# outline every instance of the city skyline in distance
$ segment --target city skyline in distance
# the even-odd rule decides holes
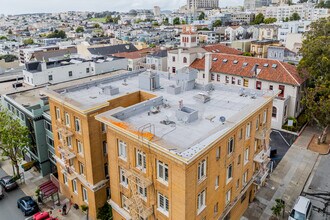
[[[155,6],[159,6],[163,10],[175,10],[186,4],[187,0],[134,0],[134,2],[127,0],[118,1],[110,0],[96,0],[92,1],[88,0],[71,0],[67,1],[63,0],[52,1],[38,0],[27,1],[23,0],[2,0],[0,10],[0,14],[4,14],[8,15],[13,14],[41,13],[65,12],[66,11],[93,11],[97,12],[102,11],[115,11],[124,12],[128,11],[132,9],[151,9]],[[219,7],[232,6],[238,6],[243,5],[243,0],[219,0]]]

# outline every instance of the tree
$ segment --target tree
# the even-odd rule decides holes
[[[2,60],[2,59],[6,61],[4,62],[12,62],[19,59],[18,58],[18,57],[14,55],[10,54],[6,54],[8,55],[4,55],[0,56],[0,60]]]
[[[322,0],[324,1],[320,1],[317,5],[316,7],[319,8],[330,8],[330,0]]]
[[[169,18],[165,17],[167,18],[163,19],[163,23],[164,25],[168,25],[169,23]]]
[[[9,29],[8,32],[9,35],[12,35],[13,33],[11,29]]]
[[[65,32],[63,30],[57,31],[59,30],[55,30],[55,31],[47,35],[48,38],[58,38],[65,39],[67,37]]]
[[[173,24],[176,25],[180,25],[181,24],[180,19],[181,18],[177,17],[173,19]]]
[[[297,12],[294,12],[290,17],[290,21],[294,21],[302,19],[301,18]]]
[[[261,13],[259,13],[255,18],[253,22],[251,23],[256,24],[260,24],[264,22],[264,15]]]
[[[20,177],[19,170],[19,163],[23,161],[23,155],[26,150],[26,146],[28,146],[30,142],[29,135],[29,131],[27,127],[22,125],[19,120],[13,119],[9,112],[3,109],[0,112],[0,154],[2,157],[6,157],[10,159],[11,163],[15,169],[14,170],[14,175],[18,178]]]
[[[282,212],[284,215],[285,204],[283,200],[279,199],[275,199],[276,204],[271,208],[273,215],[277,217],[278,218],[281,214]]]
[[[0,40],[4,40],[8,41],[9,39],[5,36],[0,36]]]
[[[81,26],[80,26],[76,28],[76,33],[83,33],[84,32],[84,28]]]
[[[215,20],[217,21],[213,22],[212,27],[215,28],[216,27],[220,27],[222,25],[222,21],[220,20]]]
[[[96,23],[94,26],[94,28],[99,29],[100,28],[100,24]]]
[[[198,20],[205,20],[205,13],[203,12],[201,12],[198,18]]]
[[[242,56],[243,55],[244,56],[248,56],[252,57],[252,54],[249,52],[243,52]]]
[[[102,207],[98,209],[97,218],[97,219],[104,220],[111,220],[112,218],[112,207],[106,202]]]
[[[276,18],[266,18],[265,20],[264,18],[264,23],[267,24],[275,23],[277,20]]]
[[[186,21],[184,20],[182,20],[181,24],[184,25],[186,24]]]
[[[29,39],[25,39],[23,42],[24,45],[30,45],[34,44],[34,40],[31,38],[27,38]]]
[[[322,18],[311,24],[310,29],[305,35],[305,39],[302,46],[301,51],[300,51],[303,57],[299,63],[298,70],[302,76],[309,78],[309,83],[304,95],[302,102],[306,109],[306,114],[311,121],[315,123],[322,131],[318,139],[318,143],[325,143],[330,121],[330,17],[326,18]]]

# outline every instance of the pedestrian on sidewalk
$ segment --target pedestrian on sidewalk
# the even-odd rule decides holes
[[[66,214],[67,205],[65,203],[62,208],[62,215],[65,216]]]

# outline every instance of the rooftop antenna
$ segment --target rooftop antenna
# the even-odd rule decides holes
[[[219,119],[220,123],[221,121],[223,125],[224,124],[226,120],[227,119],[223,116],[222,115]]]

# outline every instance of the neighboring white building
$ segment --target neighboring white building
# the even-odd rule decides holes
[[[302,92],[306,84],[305,80],[301,78],[295,66],[275,60],[266,59],[225,54],[214,54],[208,53],[201,59],[197,59],[190,67],[200,70],[199,71],[197,82],[206,84],[210,83],[217,84],[225,84],[234,86],[238,86],[242,88],[240,95],[247,95],[253,97],[253,93],[250,93],[251,89],[263,90],[267,91],[272,90],[278,94],[273,103],[273,107],[272,128],[280,129],[290,116],[296,118],[302,112],[303,108],[300,102],[302,98]]]
[[[284,44],[285,46],[286,42],[287,36],[289,34],[302,34],[309,30],[310,28],[311,21],[291,21],[289,22],[279,22],[275,24],[279,26],[278,31],[278,40]]]
[[[149,69],[166,72],[168,70],[167,67],[167,51],[165,50],[159,50],[161,51],[157,51],[148,55],[147,55],[146,59],[146,63],[148,68]]]
[[[204,9],[209,9],[218,8],[219,6],[219,1],[217,0],[187,0],[187,8],[191,10]]]
[[[329,16],[328,9],[324,8],[316,8],[314,3],[303,3],[301,4],[289,5],[271,6],[258,8],[255,10],[256,14],[260,13],[264,14],[265,18],[270,18],[270,17],[278,19],[276,20],[278,21],[282,21],[286,19],[286,18],[290,18],[293,13],[298,13],[301,19],[305,20],[309,20],[313,21],[323,17],[327,17]]]
[[[45,84],[54,84],[72,80],[87,77],[93,75],[105,73],[114,71],[122,69],[126,69],[127,65],[127,59],[117,59],[111,58],[107,60],[100,59],[93,61],[88,61],[81,59],[70,59],[48,62],[30,62],[25,64],[25,68],[23,71],[24,83],[34,86],[37,86]]]
[[[158,6],[154,6],[154,8],[153,12],[155,17],[156,17],[160,16],[161,12],[160,7]]]

